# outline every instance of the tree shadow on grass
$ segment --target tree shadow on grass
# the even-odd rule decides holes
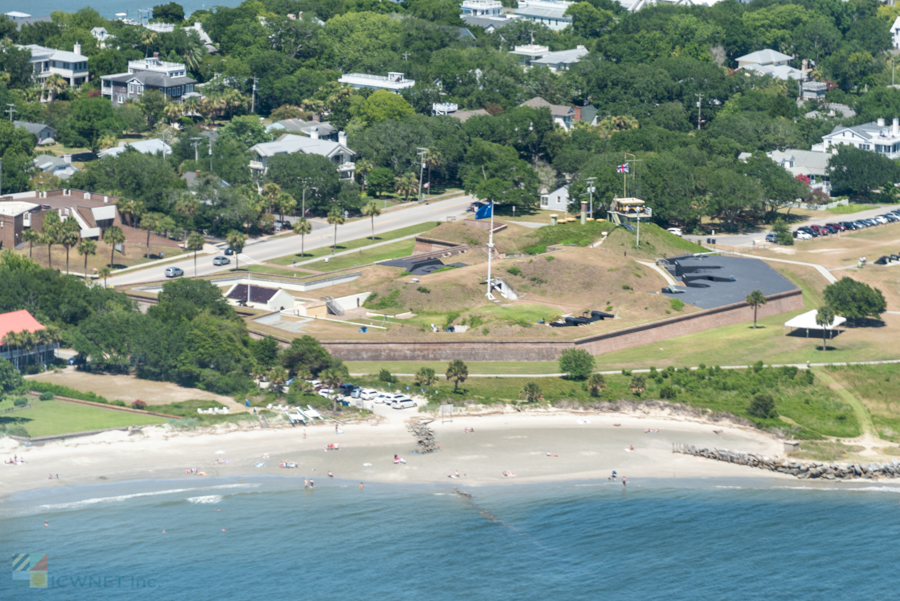
[[[755,326],[751,325],[747,328],[751,330],[757,329],[759,330],[763,330],[766,329],[766,326],[756,326],[755,328],[753,327]]]

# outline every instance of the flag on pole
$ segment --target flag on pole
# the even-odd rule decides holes
[[[617,166],[617,172],[620,173],[627,173],[629,172],[629,168],[628,163]]]
[[[493,202],[483,205],[476,211],[475,219],[483,219],[492,217]]]

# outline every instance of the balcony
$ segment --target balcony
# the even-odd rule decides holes
[[[337,166],[337,169],[342,178],[350,179],[354,176],[355,170],[355,162],[345,162]]]
[[[249,164],[251,169],[252,170],[265,171],[265,167],[266,168],[264,163],[260,161],[255,161],[251,160]]]

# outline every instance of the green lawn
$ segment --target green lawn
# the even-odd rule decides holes
[[[607,239],[601,247],[611,252],[627,252],[629,256],[651,260],[657,258],[670,257],[686,254],[707,252],[707,249],[689,240],[672,234],[652,223],[641,223],[640,228],[640,248],[636,247],[637,232],[631,232],[622,227],[618,227],[610,233]],[[604,224],[609,228],[612,224]],[[545,231],[545,227],[538,231]]]
[[[868,210],[877,209],[879,205],[870,205],[856,204],[850,203],[852,204],[838,206],[827,210],[827,212],[834,214],[851,214]]]
[[[163,423],[167,419],[158,417],[60,401],[40,401],[30,397],[31,408],[0,414],[0,424],[9,426],[15,424],[23,426],[31,437],[61,434],[117,427]],[[11,400],[0,401],[0,410],[12,407]]]
[[[559,373],[558,362],[553,361],[547,362],[468,362],[469,372],[473,374],[542,374]],[[386,369],[392,373],[416,373],[420,368],[425,367],[433,369],[439,374],[445,373],[448,365],[446,361],[421,361],[417,362],[344,362],[348,369],[352,373],[378,374],[381,369]]]
[[[437,222],[427,222],[374,236],[374,240],[370,237],[341,242],[337,245],[336,252],[355,249],[386,241],[393,240],[406,236],[423,233],[441,224]],[[298,262],[331,255],[331,246],[306,251],[302,257],[299,252],[267,261],[269,263],[280,265],[291,265],[295,258]],[[340,241],[340,228],[338,228],[338,238]],[[298,236],[297,246],[299,249],[300,241]]]
[[[320,261],[311,265],[318,271],[332,271],[393,259],[405,257],[412,255],[415,247],[415,239],[400,241],[342,256],[331,258],[327,263]]]
[[[243,265],[240,269],[255,273],[278,275],[289,277],[302,277],[311,275],[311,272],[299,269],[285,269],[264,265],[250,265],[245,268]]]

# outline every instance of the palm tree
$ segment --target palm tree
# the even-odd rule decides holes
[[[520,392],[519,397],[527,402],[533,402],[543,400],[542,389],[533,381],[529,381],[524,387],[522,391]]]
[[[63,245],[66,251],[66,272],[69,273],[69,255],[71,247],[76,245],[79,242],[81,229],[79,224],[73,217],[69,216],[62,223],[59,230],[58,242]]]
[[[603,375],[598,373],[594,373],[588,378],[587,383],[588,388],[592,396],[597,396],[601,390],[605,387],[605,379]]]
[[[123,218],[128,217],[127,221],[129,225],[134,225],[134,216],[141,211],[139,211],[139,207],[135,200],[121,199],[117,204],[118,211]]]
[[[111,249],[110,269],[114,266],[113,262],[114,258],[115,246],[120,244],[124,244],[125,240],[125,236],[121,228],[115,226],[111,226],[104,231],[102,237],[104,242],[110,245]]]
[[[431,188],[431,172],[433,168],[441,165],[443,160],[442,155],[440,151],[427,149],[423,155],[423,160],[428,170],[428,193],[430,196]]]
[[[239,269],[239,255],[243,248],[246,241],[246,235],[243,233],[236,230],[231,230],[226,236],[226,240],[230,247],[234,250],[234,254],[236,262],[236,269]]]
[[[11,352],[20,346],[20,335],[16,332],[7,332],[2,339],[2,343],[6,350]],[[19,364],[19,354],[12,354],[13,363],[17,370],[20,369]]]
[[[292,228],[294,233],[301,236],[301,257],[304,257],[304,247],[305,235],[310,233],[312,229],[311,223],[305,217],[301,217],[293,223]]]
[[[165,118],[171,124],[178,120],[183,114],[183,107],[181,104],[174,102],[167,102],[163,110]]]
[[[269,202],[269,212],[272,213],[274,212],[274,208],[275,200],[281,192],[281,188],[278,184],[274,183],[268,183],[263,186],[263,190],[262,194]]]
[[[164,215],[157,213],[148,213],[141,218],[140,227],[143,230],[147,231],[146,246],[146,257],[150,259],[150,248],[149,250],[151,232],[156,231],[160,229],[161,220]]]
[[[366,182],[366,175],[371,172],[374,167],[372,163],[365,159],[361,159],[355,163],[355,175],[359,176],[362,194],[365,194]]]
[[[409,173],[395,177],[395,191],[401,194],[405,194],[405,202],[408,202],[411,194],[418,191],[418,181],[416,177],[413,173]]]
[[[284,391],[283,387],[288,378],[288,374],[284,367],[280,366],[275,366],[267,373],[267,377],[270,382],[270,388],[273,388],[277,395],[281,396]]]
[[[206,52],[205,47],[200,44],[189,44],[181,56],[184,63],[189,70],[195,72],[199,70],[202,59]]]
[[[445,375],[448,380],[453,380],[455,384],[454,392],[458,392],[458,387],[459,383],[465,381],[468,377],[468,366],[461,360],[457,360],[450,361]]]
[[[65,89],[68,85],[68,81],[59,74],[53,72],[44,82],[44,88],[49,91],[50,96],[49,100],[53,101],[59,92]]]
[[[335,226],[333,247],[334,246],[335,251],[337,247],[337,226],[344,224],[346,220],[344,216],[344,212],[338,207],[333,207],[327,216],[327,223],[331,224]]]
[[[291,213],[296,209],[297,203],[293,197],[286,193],[281,192],[275,199],[275,205],[279,212],[281,217],[281,221],[284,222],[284,217],[285,213]]]
[[[339,386],[346,375],[346,368],[342,369],[333,367],[327,369],[322,371],[319,376],[325,386],[329,388],[334,389]],[[337,412],[336,394],[332,394],[333,406],[333,411]]]
[[[107,279],[111,273],[111,269],[107,266],[102,266],[98,271],[98,276],[103,278],[104,283],[104,287],[107,287]]]
[[[37,242],[39,243],[41,239],[41,234],[37,231],[33,229],[29,228],[22,233],[22,237],[23,241],[28,242],[29,246],[29,258],[32,258],[33,244]]]
[[[818,309],[816,317],[816,324],[822,328],[823,334],[823,351],[827,351],[826,335],[833,323],[835,318],[835,314],[833,309],[826,305]]]
[[[186,249],[194,252],[195,278],[197,275],[197,252],[203,249],[205,242],[204,238],[199,232],[194,232],[187,237]]]
[[[86,282],[88,275],[87,269],[88,255],[96,255],[97,245],[95,241],[90,239],[82,239],[78,244],[76,248],[77,252],[84,257],[84,278]]]
[[[757,329],[757,311],[759,306],[766,304],[767,301],[765,296],[760,290],[754,290],[746,297],[746,301],[749,306],[753,307],[754,313],[754,329]]]
[[[149,48],[152,44],[158,37],[156,32],[147,31],[142,34],[141,39],[141,44],[145,46],[145,57],[149,57]]]
[[[381,215],[381,209],[375,201],[371,201],[365,205],[362,209],[362,215],[371,217],[372,236],[372,240],[375,241],[374,228],[374,217]]]
[[[200,204],[195,195],[189,192],[187,192],[180,195],[176,201],[175,206],[175,211],[184,218],[185,224],[185,236],[187,236],[188,226],[192,225],[193,223],[192,219],[199,209]]]
[[[52,270],[52,245],[57,243],[61,226],[61,220],[57,211],[52,210],[45,213],[42,228],[42,233],[41,242],[48,245],[48,265]]]
[[[199,96],[190,96],[184,100],[183,104],[185,109],[185,114],[193,116],[198,116],[203,117],[202,108],[201,104],[202,100]]]

